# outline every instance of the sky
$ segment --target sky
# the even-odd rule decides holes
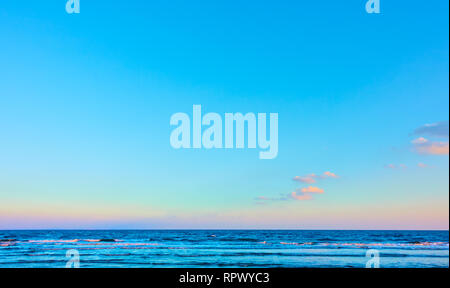
[[[366,14],[364,0],[337,1],[237,0],[218,1],[178,0],[80,1],[80,14],[66,14],[64,0],[38,1],[1,0],[0,9],[0,229],[436,229],[449,229],[449,13],[448,0],[380,1],[381,14]],[[259,149],[175,149],[170,145],[171,115],[180,111],[192,116],[193,105],[201,105],[203,113],[278,113],[278,156],[273,160],[258,159]]]

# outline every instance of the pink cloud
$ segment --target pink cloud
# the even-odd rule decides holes
[[[449,143],[447,142],[434,142],[430,145],[423,147],[419,147],[418,150],[420,153],[436,155],[449,155]]]
[[[339,176],[334,173],[327,171],[325,172],[324,173],[322,177],[325,178],[338,178]]]
[[[422,137],[421,137],[412,141],[412,143],[416,152],[421,154],[438,155],[449,155],[449,142],[434,142]]]
[[[324,193],[324,190],[320,188],[312,186],[308,186],[310,187],[302,188],[301,191],[303,193],[316,193],[320,194]]]
[[[316,182],[317,175],[313,174],[309,174],[311,175],[303,176],[295,176],[293,180],[296,181],[303,183],[311,184]]]
[[[299,188],[293,192],[289,194],[280,195],[280,197],[274,197],[276,198],[261,196],[255,198],[256,203],[261,204],[271,201],[301,200],[309,200],[314,198],[310,194],[323,194],[324,190],[320,188],[313,186],[307,186],[309,187]],[[292,180],[302,183],[311,184],[315,183],[319,180],[322,180],[328,178],[339,178],[339,176],[329,171],[327,171],[322,174],[318,175],[313,173],[308,175],[302,176],[295,176]]]
[[[309,187],[298,189],[295,191],[290,194],[292,195],[290,195],[292,199],[301,201],[304,200],[309,200],[313,199],[312,195],[310,194],[320,194],[324,193],[324,190],[320,188],[312,186],[309,186]]]
[[[419,138],[413,140],[412,143],[418,145],[424,144],[430,141],[427,140],[429,139],[427,139],[423,137],[419,137]]]
[[[416,165],[420,168],[427,168],[428,166],[428,165],[423,163],[419,163]]]
[[[302,182],[300,183],[312,184],[318,182],[316,181],[320,179],[333,178],[338,178],[339,176],[334,173],[330,172],[331,171],[326,171],[321,175],[317,175],[313,173],[305,176],[296,176],[292,179],[295,181]]]

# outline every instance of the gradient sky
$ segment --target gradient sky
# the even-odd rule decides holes
[[[81,1],[81,14],[65,13],[65,0],[39,1],[1,0],[0,9],[0,229],[82,228],[250,228],[347,229],[449,229],[449,168],[448,145],[449,95],[449,3],[445,0],[381,1],[381,14],[366,14],[364,0],[337,1],[199,0],[181,1],[177,0]],[[170,145],[170,116],[177,112],[192,113],[192,104],[201,104],[204,112],[279,113],[279,153],[275,160],[259,160],[258,149],[174,150]]]

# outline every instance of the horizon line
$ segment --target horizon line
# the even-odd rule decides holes
[[[133,229],[121,228],[113,228],[109,229],[103,228],[94,228],[96,229],[88,228],[79,229],[61,228],[33,228],[29,229],[0,229],[0,231],[66,231],[178,231],[182,230],[199,231],[436,231],[449,232],[449,229],[306,229],[286,228],[282,229],[274,228],[266,228],[262,229],[252,228],[229,228],[225,229],[213,228],[151,228],[137,228]]]

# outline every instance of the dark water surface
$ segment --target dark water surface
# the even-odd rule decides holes
[[[258,267],[365,267],[369,257],[365,255],[369,249],[376,249],[380,257],[380,267],[449,267],[449,231],[372,231],[264,230],[100,230],[6,231],[0,229],[0,268],[7,267],[65,267],[67,261],[66,252],[71,249],[77,249],[80,259],[80,267]]]

